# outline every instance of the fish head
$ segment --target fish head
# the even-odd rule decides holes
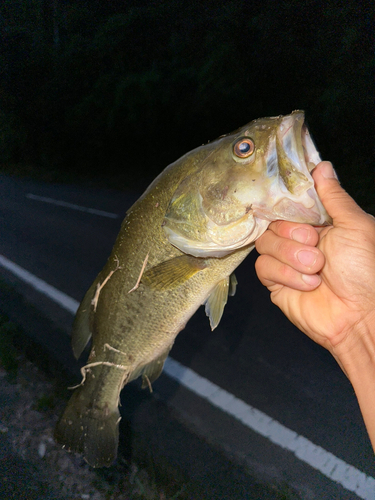
[[[295,111],[289,115],[257,119],[240,129],[196,150],[207,148],[207,154],[196,169],[185,177],[174,193],[164,218],[163,227],[169,242],[184,252],[199,257],[221,257],[252,243],[265,231],[273,220],[285,220],[316,225],[326,225],[332,222],[318,197],[311,174],[313,169],[321,160],[305,124],[303,111]]]

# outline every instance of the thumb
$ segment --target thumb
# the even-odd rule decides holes
[[[325,208],[330,216],[332,217],[334,226],[352,226],[352,216],[354,215],[365,214],[362,210],[345,190],[340,185],[335,172],[331,163],[327,161],[323,161],[317,165],[312,174],[318,194]]]

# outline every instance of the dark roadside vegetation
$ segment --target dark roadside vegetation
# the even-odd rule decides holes
[[[3,171],[65,182],[87,181],[120,189],[142,190],[167,165],[189,150],[261,116],[285,114],[299,108],[305,110],[308,123],[323,158],[333,161],[343,185],[366,210],[374,212],[374,134],[375,126],[374,29],[375,7],[372,1],[348,0],[339,4],[333,1],[242,1],[238,0],[201,2],[188,0],[159,1],[119,0],[4,0],[0,6],[0,163]]]
[[[81,499],[172,500],[188,500],[196,495],[185,485],[181,476],[154,462],[152,453],[144,452],[131,460],[120,459],[111,469],[94,470],[89,468],[80,457],[68,454],[53,442],[52,434],[56,419],[56,412],[60,413],[67,401],[66,386],[69,375],[59,366],[13,322],[5,314],[0,314],[0,433],[2,440],[0,447],[0,497],[10,499],[38,500]],[[7,289],[2,285],[2,294]],[[134,446],[140,451],[142,446]]]
[[[124,444],[114,465],[110,468],[93,469],[86,464],[79,454],[70,454],[54,443],[53,430],[57,420],[68,400],[66,387],[74,384],[77,378],[39,344],[18,323],[20,318],[8,304],[17,302],[17,308],[25,310],[24,321],[35,328],[49,328],[45,318],[41,318],[40,313],[23,299],[11,286],[0,280],[0,309],[11,309],[13,318],[0,311],[0,498],[23,500],[79,500],[207,500],[219,498],[229,498],[224,495],[217,496],[217,489],[191,480],[183,468],[169,463],[161,451],[150,446],[150,435],[131,428],[125,417],[120,424]],[[286,483],[262,484],[254,479],[244,497],[249,500],[300,500],[300,496]],[[219,469],[223,466],[230,470],[228,459],[224,456],[217,463]]]

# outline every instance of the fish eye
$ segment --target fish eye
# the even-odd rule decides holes
[[[233,147],[233,151],[236,156],[240,158],[247,158],[252,155],[255,149],[255,147],[254,143],[251,139],[246,137],[247,138],[242,138],[237,141],[234,145]]]

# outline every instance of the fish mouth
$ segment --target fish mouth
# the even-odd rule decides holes
[[[297,110],[286,116],[282,117],[276,133],[276,152],[278,160],[279,178],[279,195],[274,198],[275,203],[272,212],[272,216],[278,219],[307,223],[314,225],[332,225],[332,220],[326,211],[319,198],[314,186],[314,181],[311,175],[312,171],[321,160],[320,156],[311,137],[305,122],[304,111]]]
[[[313,142],[305,121],[304,111],[297,110],[292,112],[292,114],[284,117],[279,128],[278,134],[282,140],[284,148],[286,153],[293,162],[298,164],[297,158],[294,157],[297,153],[299,163],[304,166],[310,173],[320,161],[321,163],[321,158]]]

